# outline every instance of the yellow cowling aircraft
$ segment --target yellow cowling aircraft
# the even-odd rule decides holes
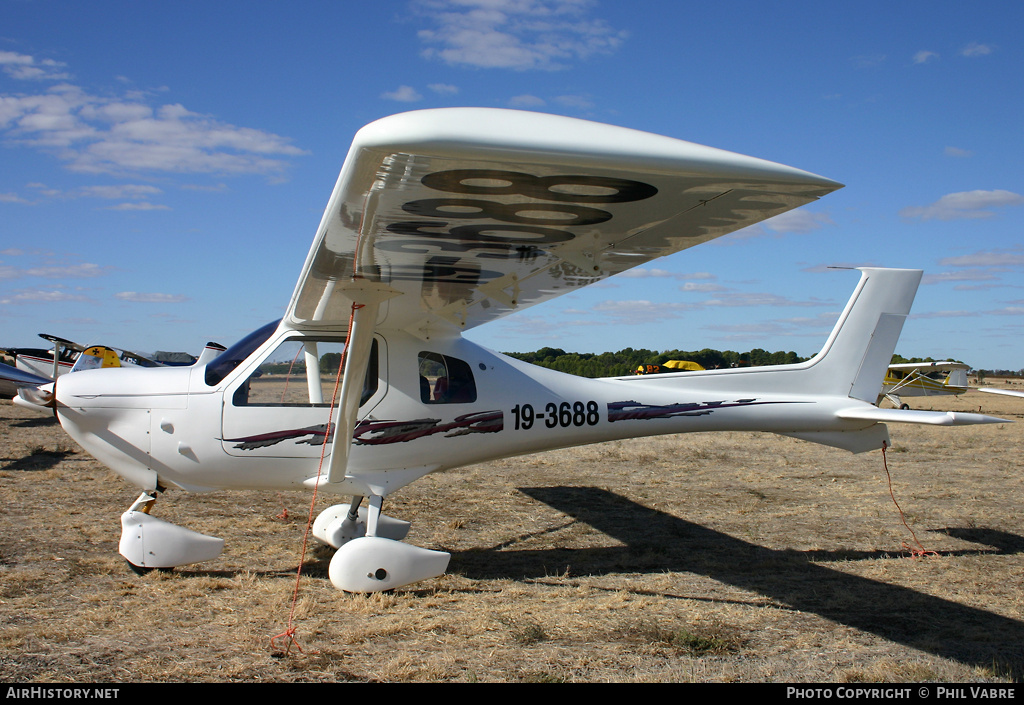
[[[967,373],[970,368],[967,364],[951,361],[907,363],[892,364],[888,367],[878,402],[887,399],[896,407],[909,410],[910,406],[902,401],[902,397],[952,395],[962,394],[968,390]]]
[[[653,374],[659,374],[675,372],[700,371],[706,369],[699,364],[693,361],[669,360],[659,365],[653,364],[641,364],[634,373],[638,375]]]

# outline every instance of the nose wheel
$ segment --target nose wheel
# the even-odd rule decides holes
[[[144,491],[128,511],[121,515],[122,532],[118,550],[135,573],[143,574],[154,568],[168,569],[177,566],[210,560],[220,555],[224,545],[223,539],[208,536],[173,524],[148,514],[157,498]]]

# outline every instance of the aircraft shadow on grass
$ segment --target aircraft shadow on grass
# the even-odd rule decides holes
[[[568,568],[574,574],[596,575],[625,572],[688,572],[758,593],[787,608],[811,613],[904,645],[973,666],[995,669],[996,673],[1020,681],[1024,676],[1024,622],[902,587],[838,571],[811,561],[874,559],[893,555],[885,552],[804,552],[769,549],[643,506],[608,491],[591,487],[522,487],[519,491],[621,542],[624,546],[595,548],[507,549],[508,544],[484,550],[453,552],[451,570],[472,578],[544,577],[563,573]],[[981,554],[1006,555],[1024,553],[1024,537],[989,529],[942,529],[956,538],[988,545],[991,549],[942,552],[947,556]]]

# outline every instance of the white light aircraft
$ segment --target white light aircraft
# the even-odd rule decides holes
[[[15,359],[15,367],[19,370],[35,375],[47,377],[52,380],[63,374],[95,364],[95,362],[81,360],[83,354],[93,357],[102,358],[105,367],[131,366],[138,367],[157,367],[167,363],[155,361],[133,352],[117,348],[96,345],[88,346],[50,334],[40,334],[38,336],[54,344],[51,349],[31,348],[10,348],[2,351]],[[196,358],[189,356],[188,364],[192,364]]]
[[[21,397],[52,407],[65,430],[90,453],[144,491],[122,518],[121,554],[136,568],[171,567],[215,558],[224,544],[149,514],[157,495],[173,488],[199,492],[226,489],[313,490],[353,498],[323,511],[313,524],[314,536],[337,549],[328,568],[331,581],[345,592],[377,592],[438,576],[447,569],[450,554],[403,543],[409,524],[381,513],[385,498],[429,473],[507,456],[637,436],[706,431],[768,431],[858,452],[882,448],[890,421],[950,425],[998,421],[978,414],[883,410],[873,405],[921,276],[918,270],[863,269],[854,293],[820,354],[801,364],[601,379],[579,378],[519,362],[463,339],[463,332],[670,253],[677,252],[818,199],[842,185],[804,171],[648,133],[557,116],[491,109],[440,109],[394,115],[357,132],[283,319],[259,329],[217,356],[189,367],[82,371]],[[302,382],[286,387],[280,369],[302,370]]]
[[[909,405],[902,401],[902,397],[953,395],[963,394],[969,389],[967,375],[970,365],[951,361],[906,363],[892,364],[888,366],[878,401],[880,403],[883,398],[888,399],[896,408],[909,409]]]
[[[66,339],[47,334],[39,334],[40,337],[50,342],[54,346],[48,349],[38,348],[8,348],[2,352],[13,358],[17,369],[33,375],[48,377],[51,381],[61,374],[69,372],[85,347]]]

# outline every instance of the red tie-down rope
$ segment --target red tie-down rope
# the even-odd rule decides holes
[[[888,479],[889,493],[900,515],[903,524],[911,534],[918,548],[914,549],[905,542],[902,543],[903,548],[910,553],[910,557],[915,558],[927,556],[938,556],[937,552],[925,549],[918,539],[915,533],[906,521],[904,513],[894,495],[891,476],[887,465],[886,454],[886,450],[889,445],[888,441],[882,441],[882,449],[883,465]]]
[[[326,449],[338,393],[349,347],[347,343],[343,350],[337,373],[328,415],[324,442],[321,447],[318,469],[311,500],[304,534],[288,618],[286,631],[270,638],[273,655],[282,657],[290,655],[292,646],[304,653],[295,636],[294,616],[297,604],[303,564],[307,549],[309,535],[313,521],[313,517]],[[349,337],[351,335],[355,312],[365,305],[353,303],[348,324]],[[276,643],[282,639],[287,639],[287,644],[283,649]]]

